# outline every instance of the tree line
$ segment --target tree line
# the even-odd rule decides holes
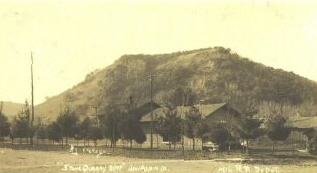
[[[97,145],[97,141],[105,138],[111,141],[111,146],[116,146],[116,142],[120,139],[131,142],[129,143],[132,148],[132,141],[136,141],[138,143],[143,143],[146,139],[145,135],[142,130],[139,122],[137,118],[125,110],[122,109],[115,105],[109,105],[106,114],[98,115],[95,117],[86,117],[81,120],[70,105],[66,105],[60,112],[58,117],[53,121],[48,123],[39,117],[35,122],[33,127],[31,129],[29,119],[30,113],[27,101],[21,112],[10,122],[6,116],[2,114],[0,116],[0,138],[2,141],[5,136],[9,136],[12,141],[17,138],[25,138],[28,144],[31,135],[29,134],[33,133],[37,140],[43,141],[43,140],[47,139],[53,143],[56,142],[61,143],[61,145],[68,145],[70,138],[77,140],[77,145],[79,140],[83,140],[85,146],[86,142],[89,146],[89,141],[93,141],[95,146]]]
[[[231,146],[241,139],[246,142],[245,152],[249,153],[249,140],[254,139],[266,135],[273,141],[284,141],[289,135],[291,130],[286,125],[288,118],[279,106],[265,106],[270,108],[266,112],[262,110],[255,110],[249,103],[247,108],[242,112],[243,118],[235,118],[228,116],[223,122],[207,123],[202,116],[200,111],[194,105],[196,102],[196,94],[190,89],[177,88],[166,97],[166,103],[163,117],[158,117],[154,125],[154,129],[159,135],[168,140],[170,150],[171,146],[183,141],[183,136],[192,139],[193,150],[195,150],[196,139],[200,139],[202,142],[211,141],[230,151]],[[107,139],[114,148],[119,139],[126,141],[132,146],[133,141],[140,144],[146,142],[146,136],[142,128],[139,115],[137,117],[130,107],[120,106],[114,104],[110,104],[106,106],[104,113],[93,118],[87,117],[80,119],[73,109],[71,105],[66,105],[60,112],[58,117],[53,121],[48,123],[39,118],[30,129],[29,122],[30,111],[27,101],[22,111],[14,118],[12,122],[9,122],[7,117],[2,114],[0,116],[0,138],[2,141],[5,136],[9,136],[13,142],[15,138],[25,138],[28,140],[32,132],[38,141],[47,139],[53,142],[58,142],[62,144],[69,144],[69,137],[78,141],[83,140],[85,144],[93,141],[95,146],[98,146],[97,141],[103,139]],[[265,122],[254,118],[255,114],[262,114],[267,116]],[[176,108],[179,106],[190,108],[182,113]]]

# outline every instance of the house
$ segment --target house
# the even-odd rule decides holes
[[[295,130],[295,129],[300,131],[302,130],[313,129],[317,130],[317,117],[299,117],[295,120],[291,121],[286,125],[289,127]]]
[[[289,137],[289,140],[296,143],[301,149],[301,144],[306,147],[306,151],[308,147],[309,138],[316,134],[317,132],[317,117],[298,117],[298,118],[286,124],[286,126],[290,128],[291,129],[291,133]]]
[[[176,107],[177,114],[181,119],[185,119],[185,114],[191,110],[189,109],[197,109],[200,113],[203,119],[208,123],[228,123],[229,120],[233,124],[239,124],[242,119],[242,115],[235,109],[230,106],[226,103],[220,103],[218,104],[196,105],[194,107],[190,106],[180,106]],[[147,139],[144,145],[146,146],[150,146],[151,132],[151,128],[152,130],[153,146],[156,148],[160,148],[167,144],[167,140],[160,136],[155,129],[156,120],[161,117],[165,118],[165,113],[168,108],[164,107],[158,107],[153,110],[153,114],[151,111],[146,113],[147,114],[140,115],[140,120],[143,129],[146,134]],[[184,137],[184,145],[189,148],[192,147],[193,140],[186,137]],[[198,146],[202,144],[201,140],[197,139],[195,140],[196,146]]]
[[[139,119],[141,119],[143,115],[145,115],[151,112],[151,110],[155,110],[161,107],[160,105],[154,102],[153,101],[151,105],[151,102],[148,102],[146,103],[141,106],[140,106],[132,111],[131,114],[132,114],[138,118]]]

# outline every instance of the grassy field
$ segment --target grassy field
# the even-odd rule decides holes
[[[115,156],[105,154],[101,156],[97,156],[96,154],[86,154],[82,153],[74,154],[69,153],[63,150],[59,151],[46,151],[16,150],[4,148],[0,148],[0,173],[56,173],[60,172],[64,173],[69,172],[121,172],[153,172],[190,173],[194,172],[209,173],[232,173],[236,172],[241,173],[254,173],[258,172],[265,173],[317,173],[317,167],[316,160],[309,159],[305,159],[301,162],[292,163],[292,160],[288,160],[283,164],[274,161],[275,157],[263,156],[256,155],[248,161],[244,161],[243,158],[236,154],[231,154],[230,157],[221,157],[218,159],[205,160],[157,159],[143,159],[128,157]],[[271,162],[262,162],[265,159],[272,160]],[[256,161],[261,157],[261,161]]]

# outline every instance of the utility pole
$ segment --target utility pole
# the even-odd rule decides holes
[[[150,76],[148,76],[150,81],[150,100],[151,116],[150,131],[150,147],[152,151],[153,148],[153,123],[154,119],[153,114],[153,82],[155,75],[152,75],[152,72]]]
[[[184,144],[185,146],[184,131],[184,127],[185,119],[187,111],[187,108],[186,108],[188,105],[188,97],[185,93],[183,96],[183,111],[180,117],[181,119],[181,135],[182,151],[182,155],[184,160],[185,158],[185,148]]]
[[[31,114],[32,112],[31,117],[31,124],[30,122],[31,129],[31,133],[30,144],[33,145],[33,130],[34,114],[34,92],[33,77],[33,55],[31,51]]]
[[[25,103],[25,107],[21,110],[23,110],[23,112],[27,118],[27,124],[26,129],[27,133],[26,136],[27,144],[29,144],[30,132],[30,117],[31,119],[30,114],[30,109],[29,104],[26,98]]]
[[[113,115],[112,119],[113,118],[112,133],[112,149],[114,153],[115,143],[115,130],[116,126],[115,128],[116,124],[116,121],[115,123],[116,119]]]

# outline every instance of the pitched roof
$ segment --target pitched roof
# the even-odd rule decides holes
[[[287,124],[288,127],[295,128],[303,129],[310,128],[317,128],[317,117],[301,117],[296,120],[292,121],[288,123]]]
[[[218,103],[220,104],[216,104],[200,105],[198,106],[203,118],[210,115],[211,114],[215,112],[227,104],[225,103]]]
[[[220,103],[218,104],[200,105],[196,105],[194,106],[196,109],[197,107],[200,112],[203,118],[207,117],[221,108],[227,104],[225,103]],[[185,114],[193,107],[190,106],[179,106],[176,108],[179,116],[183,119],[185,118]],[[161,117],[165,117],[165,113],[163,112],[168,108],[158,108],[153,111],[153,120],[154,119]],[[151,112],[150,112],[143,116],[142,117],[140,121],[143,122],[149,122],[152,120],[151,116]]]
[[[164,117],[165,115],[164,110],[165,112],[166,108],[158,108],[154,110],[153,111],[153,120],[154,120],[160,117]],[[151,116],[151,112],[150,112],[145,115],[141,117],[140,121],[143,122],[151,122],[152,120]]]
[[[148,102],[139,107],[133,110],[132,113],[134,115],[139,117],[137,118],[141,118],[142,116],[147,114],[151,112],[151,102]],[[155,110],[161,107],[157,104],[158,103],[153,102],[153,110]]]

